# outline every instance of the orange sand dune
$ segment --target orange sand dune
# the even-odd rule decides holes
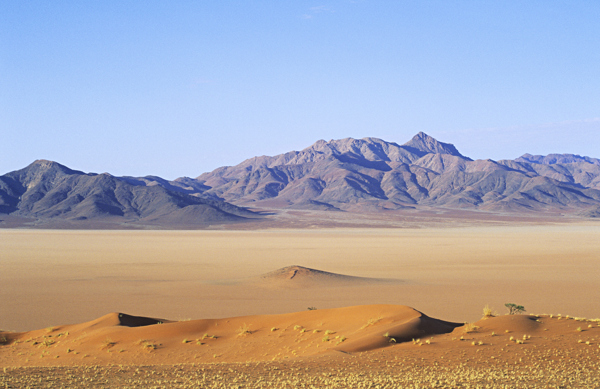
[[[557,315],[511,315],[485,318],[471,324],[460,325],[431,318],[410,307],[394,305],[369,305],[334,309],[314,310],[285,314],[182,321],[171,321],[112,313],[89,322],[20,333],[0,332],[0,384],[9,387],[48,387],[55,383],[62,387],[165,387],[184,388],[207,387],[223,388],[236,387],[287,388],[307,384],[317,388],[369,387],[375,383],[383,387],[596,387],[600,379],[600,319],[591,320]]]
[[[11,362],[26,365],[98,364],[113,363],[125,364],[154,363],[175,363],[192,360],[210,362],[214,360],[232,362],[271,360],[315,355],[336,351],[353,353],[386,347],[415,338],[451,332],[458,324],[430,318],[409,307],[389,305],[370,305],[334,309],[314,310],[287,314],[246,316],[221,319],[206,319],[174,322],[165,320],[139,317],[118,313],[112,313],[86,323],[60,326],[22,333],[2,333],[14,347],[2,349],[13,351],[25,349],[24,357],[11,356]]]

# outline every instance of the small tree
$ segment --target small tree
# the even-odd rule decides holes
[[[509,311],[509,313],[510,315],[519,314],[523,312],[525,312],[525,310],[524,306],[515,304],[513,303],[506,303],[505,306]]]

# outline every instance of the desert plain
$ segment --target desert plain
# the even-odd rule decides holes
[[[0,374],[0,384],[10,388],[33,387],[481,387],[598,387],[600,380],[600,298],[600,224],[592,222],[485,224],[416,228],[332,228],[162,231],[154,230],[0,230]],[[527,311],[519,315],[508,315],[504,303],[523,305]],[[484,318],[483,307],[492,308]]]

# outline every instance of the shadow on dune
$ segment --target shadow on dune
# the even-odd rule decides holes
[[[128,315],[123,313],[119,313],[118,316],[119,321],[119,325],[129,327],[140,327],[158,324],[162,324],[165,320],[145,317],[136,316]]]

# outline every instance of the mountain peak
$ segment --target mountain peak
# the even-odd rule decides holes
[[[409,141],[403,145],[425,154],[433,153],[436,154],[447,154],[460,157],[465,158],[452,144],[440,142],[434,138],[423,132],[419,132]]]
[[[42,159],[38,159],[33,162],[28,166],[25,169],[38,171],[42,172],[49,171],[59,171],[68,174],[83,174],[83,172],[76,171],[69,168],[59,163],[49,160]]]

